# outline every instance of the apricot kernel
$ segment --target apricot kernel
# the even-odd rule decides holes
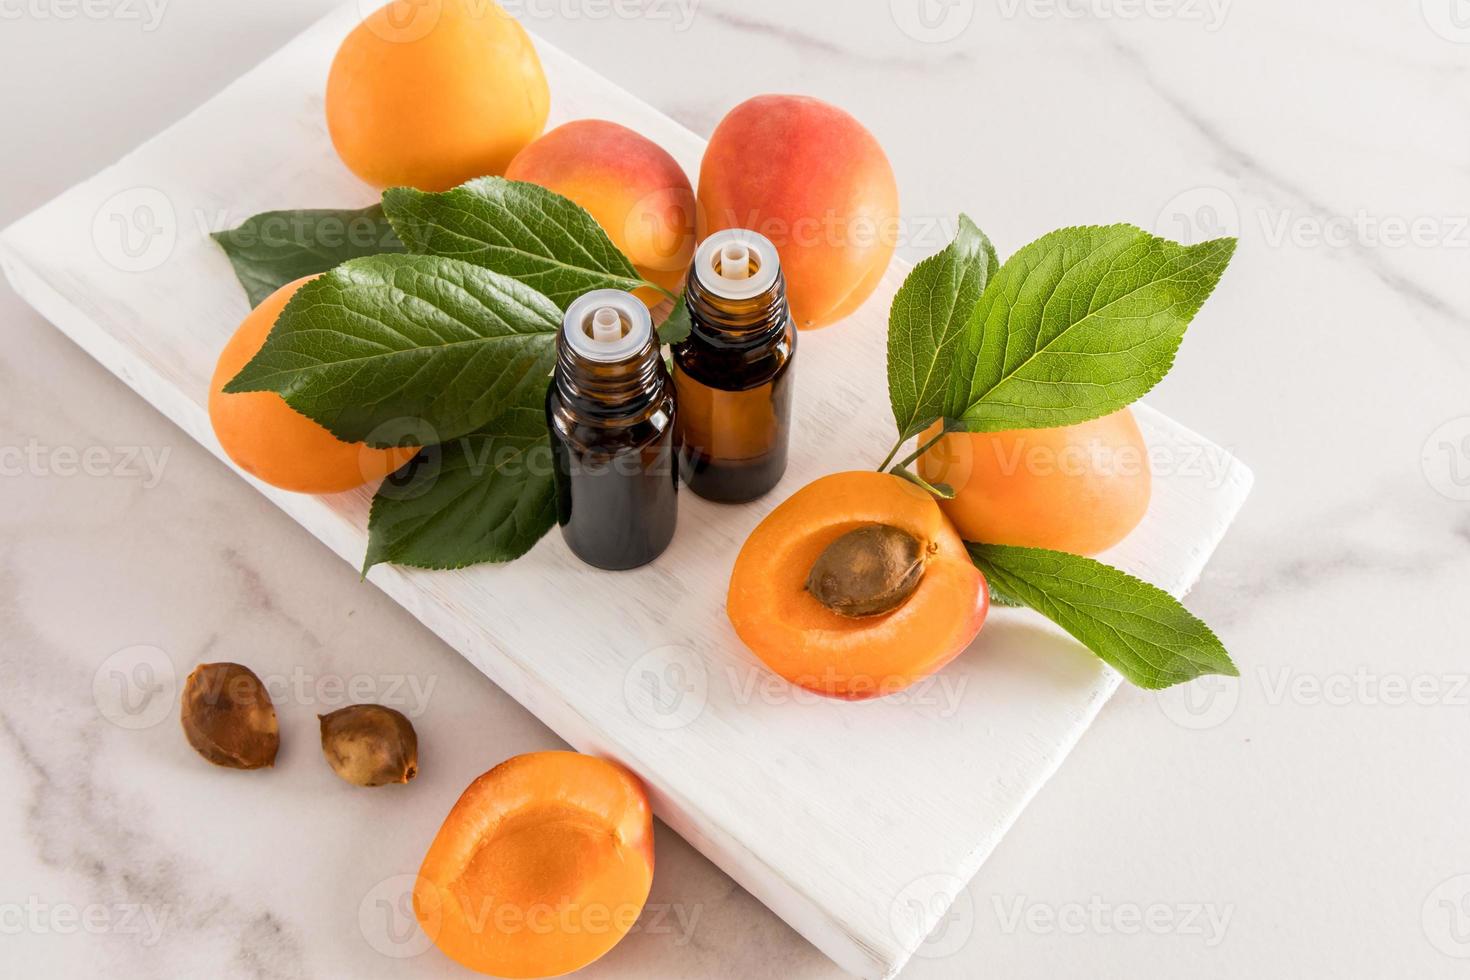
[[[231,662],[198,665],[186,680],[181,700],[181,723],[188,742],[203,758],[216,765],[233,769],[251,770],[273,766],[279,747],[279,732],[277,716],[270,696],[257,676],[246,667]]]
[[[417,737],[411,722],[398,711],[378,705],[353,705],[319,717],[323,755],[334,772],[347,783],[365,787],[407,783],[417,775]]]
[[[842,616],[856,618],[883,615],[899,607],[913,595],[922,579],[927,555],[923,544],[908,532],[890,525],[874,523],[862,526],[843,535],[826,548],[814,564],[805,587],[823,605]]]

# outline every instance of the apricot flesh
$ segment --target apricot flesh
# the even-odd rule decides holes
[[[512,758],[478,778],[457,801],[427,852],[414,889],[414,909],[420,925],[445,954],[471,970],[498,977],[531,978],[559,976],[585,967],[614,947],[632,927],[647,900],[654,868],[652,815],[644,789],[636,778],[616,763],[571,752],[542,752]]]
[[[343,162],[363,180],[377,187],[406,185],[427,191],[443,191],[477,177],[502,174],[516,154],[543,131],[549,111],[549,89],[532,41],[517,21],[491,0],[395,0],[368,16],[343,42],[331,66],[326,88],[325,108],[330,136]]]
[[[571,199],[589,212],[616,245],[630,259],[642,277],[676,293],[680,291],[694,253],[695,197],[688,176],[669,153],[631,129],[608,121],[590,119],[567,123],[545,134],[519,153],[506,171],[506,178],[534,183]],[[655,302],[659,294],[645,290]]]
[[[878,140],[849,113],[819,100],[801,96],[769,95],[754,98],[734,108],[717,127],[706,150],[699,181],[699,239],[728,228],[751,228],[776,244],[785,273],[793,317],[800,329],[814,329],[837,322],[854,312],[875,290],[895,252],[899,215],[898,189],[892,168]]]
[[[270,485],[295,492],[325,494],[347,491],[390,474],[414,457],[416,449],[375,449],[361,443],[345,443],[314,421],[296,412],[275,392],[224,393],[222,389],[262,347],[276,321],[296,292],[314,277],[307,277],[281,287],[248,315],[222,350],[210,383],[208,409],[214,433],[223,450],[242,469]]]
[[[939,504],[965,540],[1054,550],[1093,556],[1121,542],[1146,516],[1152,493],[1152,474],[1147,446],[1131,410],[1125,410],[1075,426],[982,433],[950,433],[919,459],[919,472],[927,481],[948,483],[955,491],[955,498]],[[937,426],[920,436],[921,444],[939,434]]]
[[[833,473],[806,486],[776,508],[750,535],[735,562],[727,598],[727,614],[739,638],[773,671],[795,685],[834,698],[861,700],[896,693],[940,669],[967,647],[982,628],[990,605],[984,577],[969,559],[963,543],[929,494],[899,477],[874,472]],[[850,532],[874,524],[888,525],[912,536],[926,557],[922,577],[910,596],[889,613],[862,618],[844,616],[826,606],[806,588],[810,571],[832,544]]]

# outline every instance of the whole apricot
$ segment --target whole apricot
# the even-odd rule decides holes
[[[407,185],[426,191],[443,191],[480,176],[501,175],[517,153],[543,131],[549,111],[549,87],[532,41],[519,23],[492,0],[394,0],[367,17],[343,42],[332,64],[326,87],[326,117],[331,138],[343,162],[363,180],[378,187]]]
[[[586,967],[619,943],[639,918],[651,887],[654,865],[652,815],[644,789],[633,775],[613,762],[571,752],[541,752],[510,759],[475,780],[455,804],[427,852],[415,884],[413,902],[419,925],[445,954],[469,969],[501,978],[535,978],[559,976]]]
[[[313,276],[283,286],[248,314],[222,351],[209,386],[208,409],[214,432],[222,448],[237,465],[259,479],[278,488],[305,493],[326,494],[346,491],[393,473],[417,453],[413,448],[382,450],[339,440],[318,423],[296,412],[275,392],[224,393],[222,389],[262,347],[274,324],[294,294]]]
[[[612,122],[592,119],[569,122],[545,134],[519,153],[506,171],[506,178],[534,183],[567,197],[588,211],[644,278],[676,293],[681,289],[694,253],[695,199],[689,179],[675,159],[656,144],[632,130]],[[648,299],[657,299],[658,294],[650,290]]]
[[[950,484],[956,496],[939,504],[966,541],[1047,549],[1093,556],[1122,541],[1143,519],[1151,499],[1152,474],[1147,446],[1131,410],[1126,410],[1074,426],[984,433],[948,433],[919,459],[919,472],[927,481]],[[919,437],[922,445],[939,433],[937,425]]]
[[[969,645],[983,626],[990,605],[984,577],[971,561],[962,542],[929,493],[896,476],[874,472],[848,472],[823,477],[790,496],[758,525],[739,552],[730,580],[726,611],[738,636],[771,670],[795,685],[834,698],[860,700],[894,694],[942,668]]]
[[[729,228],[750,228],[768,237],[777,247],[785,273],[793,316],[800,329],[824,327],[851,314],[872,294],[890,264],[897,241],[899,208],[897,184],[890,163],[877,139],[850,114],[821,100],[801,96],[767,95],[751,99],[732,110],[717,127],[710,140],[700,172],[698,238]]]

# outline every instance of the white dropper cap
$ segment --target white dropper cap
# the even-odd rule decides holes
[[[722,246],[719,257],[719,272],[724,279],[737,281],[748,279],[750,275],[750,264],[751,252],[747,245],[737,242],[731,242]]]
[[[710,235],[698,247],[694,262],[695,271],[701,285],[716,296],[732,300],[754,299],[771,288],[780,272],[779,254],[770,240],[756,232],[744,229],[731,229]]]
[[[621,318],[616,308],[609,306],[604,306],[596,310],[591,319],[591,329],[592,339],[598,343],[613,343],[621,339],[623,331]]]
[[[564,317],[563,334],[568,344],[583,358],[600,363],[614,363],[625,360],[642,350],[652,337],[652,320],[647,306],[630,293],[617,290],[597,290],[585,294],[571,304]]]

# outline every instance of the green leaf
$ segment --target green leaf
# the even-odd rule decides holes
[[[674,306],[669,316],[659,328],[659,339],[661,344],[675,344],[687,339],[693,328],[687,303],[687,295],[681,294]]]
[[[394,232],[380,204],[357,210],[317,210],[275,211],[258,214],[236,228],[212,235],[230,260],[253,308],[282,286],[307,276],[323,273],[348,260],[374,254],[403,252],[406,248]]]
[[[384,562],[430,569],[455,569],[486,562],[509,562],[526,554],[557,521],[551,452],[544,408],[545,385],[524,391],[512,407],[480,430],[422,452],[413,462],[382,484],[373,503],[369,523],[370,539],[363,571]]]
[[[1170,595],[1149,584],[1095,560],[1054,551],[970,543],[968,547],[973,561],[997,591],[1024,603],[1059,625],[1132,683],[1144,689],[1163,689],[1209,674],[1238,676],[1237,668],[1214,633]]]
[[[1011,608],[1026,608],[1025,603],[1013,599],[997,590],[991,583],[988,588],[990,605],[994,607]]]
[[[943,412],[953,426],[975,432],[1071,425],[1114,412],[1139,399],[1167,374],[1189,322],[1215,287],[1235,251],[1235,239],[1220,239],[1188,247],[1160,239],[1130,225],[1062,229],[1028,245],[1004,264],[985,291],[964,334],[948,403]]]
[[[916,265],[895,296],[891,309],[888,334],[888,377],[891,403],[902,441],[916,436],[944,414],[953,382],[955,355],[963,334],[987,285],[1000,268],[993,245],[968,216],[960,215],[958,235],[950,246]]]
[[[276,390],[293,407],[346,441],[366,441],[375,446],[430,445],[473,432],[505,411],[530,389],[543,391],[554,361],[554,340],[562,315],[547,298],[517,281],[473,265],[446,258],[406,255],[387,255],[353,260],[301,288],[286,307],[260,351],[224,389],[228,392]]]
[[[409,188],[392,188],[384,193],[384,207],[391,222],[411,252],[457,258],[520,280],[548,297],[563,310],[589,290],[608,288],[631,291],[645,285],[632,264],[614,245],[592,216],[572,201],[536,185],[487,176],[443,193],[428,193]]]

